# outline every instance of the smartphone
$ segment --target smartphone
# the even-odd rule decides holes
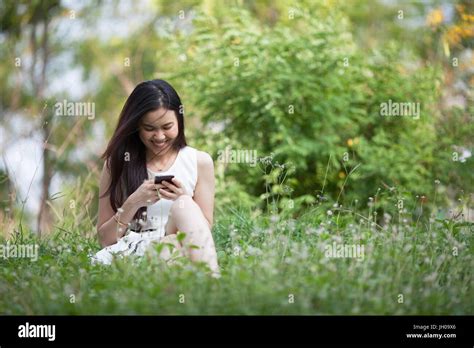
[[[164,181],[166,181],[172,184],[174,183],[171,181],[174,177],[174,175],[165,175],[161,176],[155,176],[154,184],[159,184],[163,182]]]

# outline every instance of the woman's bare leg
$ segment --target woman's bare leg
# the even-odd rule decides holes
[[[189,256],[192,261],[201,261],[207,263],[212,271],[218,274],[219,270],[217,259],[217,255],[213,238],[211,232],[210,227],[199,206],[190,196],[183,195],[174,201],[171,207],[166,228],[166,235],[171,236],[179,231],[185,233],[185,237],[182,243],[185,253]],[[188,248],[192,245],[195,245],[199,248]]]

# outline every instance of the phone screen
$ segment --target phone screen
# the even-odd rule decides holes
[[[155,184],[159,184],[163,181],[168,181],[166,182],[172,183],[172,181],[171,181],[174,177],[174,175],[166,175],[162,176],[155,176],[155,180],[154,182]]]

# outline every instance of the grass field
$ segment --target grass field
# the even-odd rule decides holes
[[[8,241],[2,241],[3,245],[39,244],[38,259],[12,257],[0,259],[0,313],[6,314],[255,314],[473,314],[472,272],[474,265],[472,254],[472,224],[446,219],[439,219],[426,223],[404,219],[379,225],[372,222],[370,217],[353,211],[345,212],[338,208],[320,206],[313,208],[295,220],[279,216],[240,210],[229,210],[216,217],[213,232],[217,247],[222,277],[217,279],[211,277],[204,266],[191,263],[185,260],[170,266],[155,257],[117,260],[112,266],[90,265],[88,255],[99,250],[99,245],[93,234],[83,232],[87,225],[93,231],[92,221],[73,226],[75,222],[65,219],[52,236],[38,240],[26,231],[16,234]],[[328,246],[345,245],[363,245],[363,253],[355,257],[329,257]]]

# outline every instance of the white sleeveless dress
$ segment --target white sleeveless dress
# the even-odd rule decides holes
[[[131,255],[143,256],[152,243],[155,243],[165,236],[165,228],[173,201],[162,198],[157,202],[147,207],[147,218],[144,226],[138,231],[128,228],[125,235],[114,244],[104,248],[91,257],[92,263],[110,264],[115,257],[119,257]],[[185,189],[187,194],[193,197],[197,181],[197,150],[188,145],[180,150],[173,164],[168,170],[160,172],[154,172],[148,169],[148,175],[151,180],[156,175],[174,175],[176,179],[180,181]]]

